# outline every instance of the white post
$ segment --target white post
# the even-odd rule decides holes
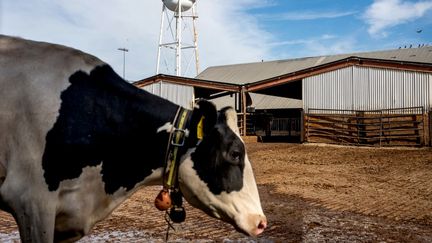
[[[160,72],[160,62],[161,52],[163,36],[164,20],[164,16],[166,9],[166,8],[165,4],[162,4],[162,9],[161,20],[160,29],[159,42],[158,46],[157,61],[156,74],[159,74]]]
[[[196,14],[196,2],[192,7],[193,28],[194,36],[194,46],[196,66],[196,75],[200,74],[199,73],[199,61],[198,44],[198,33],[196,27],[196,20],[198,17]]]
[[[179,0],[178,3],[177,9],[176,24],[176,68],[176,74],[177,76],[181,76],[181,52],[182,46],[181,41],[182,41],[181,37],[182,33],[182,7],[181,9],[182,4],[182,0]]]
[[[126,52],[130,51],[129,50],[125,48],[119,48],[117,49],[123,52],[123,79],[125,79],[126,62]]]

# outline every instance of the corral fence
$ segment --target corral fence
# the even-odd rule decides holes
[[[430,111],[428,116],[423,107],[411,107],[409,108],[387,109],[366,111],[356,110],[316,109],[309,109],[305,115],[305,140],[308,142],[320,142],[347,145],[389,146],[422,146],[430,144]]]
[[[258,136],[262,137],[267,136],[278,136],[299,137],[301,136],[302,126],[302,121],[301,117],[280,118],[276,117],[265,117],[261,115],[253,114],[248,113],[246,121],[246,135],[251,136]],[[243,119],[243,115],[239,113],[238,118],[238,124],[242,135],[244,134],[242,130]]]
[[[301,134],[301,125],[302,127],[301,119],[300,117],[297,117],[293,118],[273,118],[269,121],[268,126],[264,127],[256,127],[255,132],[256,135],[261,136],[280,136],[299,137]]]

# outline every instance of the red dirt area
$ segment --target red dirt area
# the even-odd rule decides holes
[[[349,242],[432,242],[432,148],[367,148],[334,146],[315,144],[256,143],[248,140],[247,147],[249,157],[253,165],[264,211],[269,221],[269,226],[259,238],[250,238],[238,233],[229,225],[207,216],[198,210],[186,205],[187,218],[185,223],[174,225],[175,230],[169,230],[169,241],[178,242],[330,242],[338,241]],[[125,202],[106,219],[95,226],[90,235],[83,238],[80,242],[163,242],[167,231],[167,224],[164,219],[164,213],[154,208],[153,201],[160,187],[148,187],[141,190]],[[13,219],[4,213],[0,213],[0,242],[17,242],[18,236]]]

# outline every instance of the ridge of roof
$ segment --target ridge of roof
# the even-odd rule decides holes
[[[196,78],[200,79],[230,83],[240,85],[248,83],[252,83],[263,80],[319,66],[324,64],[328,64],[349,58],[358,58],[373,59],[389,61],[399,61],[413,63],[421,63],[432,64],[432,45],[423,47],[395,49],[376,51],[359,52],[346,54],[324,55],[320,56],[278,60],[262,62],[256,62],[226,65],[209,67],[199,74]]]
[[[423,51],[424,48],[432,52],[432,46],[424,46],[422,47],[407,48],[393,49],[378,50],[370,51],[361,51],[349,53],[344,53],[324,55],[314,56],[299,57],[283,59],[272,60],[266,61],[254,62],[238,63],[212,66],[207,68],[212,68],[238,66],[243,66],[257,64],[281,63],[289,62],[302,61],[309,59],[316,59],[332,57],[342,57],[339,59],[343,59],[347,57],[361,57],[365,55],[382,54],[386,53],[403,52],[411,52],[417,50]],[[432,58],[431,61],[432,64]]]

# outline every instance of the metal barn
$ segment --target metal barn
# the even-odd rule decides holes
[[[398,70],[386,68],[380,68],[356,66],[352,66],[308,77],[303,79],[303,109],[308,110],[311,108],[349,110],[366,110],[393,109],[411,107],[423,107],[430,110],[432,102],[432,73],[412,71],[408,70]]]
[[[151,93],[159,96],[169,100],[174,103],[189,109],[193,109],[194,99],[194,88],[191,86],[179,84],[175,84],[161,80],[161,81],[143,87],[141,88]]]
[[[258,133],[249,127],[252,120],[264,112],[268,123],[265,135],[283,134],[284,129],[290,130],[293,126],[281,123],[281,118],[290,118],[295,113],[300,123],[301,141],[380,146],[407,145],[431,145],[432,73],[432,46],[415,48],[314,57],[211,67],[205,70],[194,79],[176,78],[174,83],[193,86],[195,99],[201,97],[214,100],[217,104],[234,106],[238,111],[242,135]],[[152,83],[148,79],[137,83]],[[290,112],[296,108],[301,112]],[[289,106],[295,103],[297,107]],[[265,102],[266,108],[261,107]],[[156,76],[149,79],[156,80]],[[295,122],[290,121],[295,127]]]

